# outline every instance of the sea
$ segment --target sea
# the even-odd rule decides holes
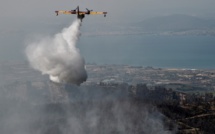
[[[90,36],[82,36],[78,42],[77,46],[80,50],[80,52],[85,59],[85,62],[89,64],[108,65],[124,65],[141,66],[145,67],[149,66],[157,68],[172,68],[195,69],[215,69],[215,36],[197,36],[179,35],[175,36],[167,35],[148,35],[140,34],[138,35],[112,35]]]
[[[195,69],[215,69],[215,36],[199,36],[177,35],[172,36],[168,35],[158,35],[136,34],[132,34],[130,35],[82,35],[79,39],[77,43],[77,47],[79,48],[81,54],[84,58],[87,64],[110,65],[122,65],[141,66],[145,67],[149,66],[157,68],[172,68]],[[27,61],[25,54],[25,49],[26,45],[18,45],[21,44],[25,44],[21,39],[17,40],[11,40],[2,38],[1,41],[0,57],[0,61],[7,61],[16,60]]]

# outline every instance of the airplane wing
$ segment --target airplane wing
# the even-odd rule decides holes
[[[79,11],[79,15],[86,14],[88,13],[84,11]]]
[[[74,9],[76,10],[67,11],[63,10],[55,11],[56,15],[58,16],[60,14],[78,14],[78,16],[83,15],[83,18],[85,14],[88,15],[104,15],[105,18],[107,13],[108,12],[103,12],[89,11],[90,10],[86,11],[79,11],[79,9]]]
[[[106,15],[108,13],[106,12],[98,12],[92,11],[91,10],[90,15],[99,15],[103,14]]]
[[[62,14],[77,14],[77,12],[75,11],[70,11],[58,10],[60,11],[55,11],[55,12],[57,15]]]

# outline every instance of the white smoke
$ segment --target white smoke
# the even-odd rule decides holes
[[[54,37],[50,38],[45,38],[41,39],[39,42],[34,42],[27,46],[26,50],[26,54],[28,59],[30,63],[33,68],[42,72],[42,74],[48,74],[50,78],[53,82],[62,83],[71,83],[79,85],[84,82],[87,78],[87,74],[85,68],[85,63],[84,58],[80,55],[79,50],[80,49],[76,48],[76,43],[80,35],[80,31],[79,31],[81,23],[80,20],[75,20],[70,27],[63,29],[61,33],[56,34]]]

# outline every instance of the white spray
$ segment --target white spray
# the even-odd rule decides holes
[[[85,63],[84,58],[80,55],[79,50],[80,49],[76,48],[76,43],[80,35],[80,33],[79,29],[81,24],[80,20],[77,20],[73,22],[73,23],[70,27],[63,29],[61,33],[56,34],[54,37],[50,38],[41,39],[39,42],[34,42],[27,46],[26,50],[26,54],[28,59],[30,63],[33,68],[42,72],[42,74],[48,74],[50,78],[53,82],[62,83],[71,83],[79,85],[84,82],[87,78],[87,74],[85,68]]]

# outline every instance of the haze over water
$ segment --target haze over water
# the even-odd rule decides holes
[[[93,9],[95,11],[107,11],[108,13],[107,17],[103,19],[103,16],[87,16],[84,20],[81,32],[91,29],[94,33],[101,28],[100,32],[113,32],[113,30],[119,31],[128,28],[122,24],[131,24],[132,27],[139,26],[144,29],[147,28],[144,21],[149,22],[150,26],[155,29],[159,28],[162,30],[166,28],[169,32],[175,30],[170,28],[182,29],[178,26],[183,26],[185,31],[190,29],[194,30],[198,30],[206,27],[206,31],[214,31],[214,19],[215,9],[214,7],[215,1],[211,0],[179,0],[181,1],[165,0],[160,1],[156,0],[124,0],[122,5],[118,8],[122,1],[109,0],[107,1],[93,0],[91,1],[87,0],[65,1],[64,2],[47,0],[45,3],[43,0],[31,1],[27,0],[17,1],[4,0],[0,6],[1,13],[0,34],[0,61],[5,60],[26,60],[24,53],[26,39],[39,36],[53,35],[58,32],[67,25],[67,26],[77,17],[74,15],[64,15],[56,17],[54,11],[57,10],[73,10],[78,4],[81,10],[85,10],[85,8]],[[123,64],[147,66],[164,67],[191,68],[215,68],[214,61],[214,47],[215,39],[211,36],[157,36],[135,35],[120,35],[118,36],[88,36],[90,37],[82,36],[78,46],[80,48],[80,52],[86,59],[86,63],[107,64]],[[182,15],[186,15],[184,19],[176,19],[173,15],[173,19],[168,19],[165,17],[163,22],[170,22],[164,26],[159,22],[152,19],[157,17],[160,19],[164,16],[170,16],[175,14]],[[188,18],[187,22],[183,20]]]
[[[81,53],[85,59],[86,63],[107,64],[131,65],[140,66],[149,66],[165,68],[186,68],[193,69],[191,68],[200,69],[215,69],[215,37],[211,36],[178,36],[144,35],[125,35],[91,36],[85,36],[83,35],[77,43],[77,47],[79,48]],[[21,61],[26,60],[23,52],[24,48],[20,47],[20,45],[14,46],[8,45],[0,51],[0,61],[5,61],[16,60]],[[6,49],[11,51],[9,53],[5,53]]]
[[[78,45],[82,54],[86,59],[86,63],[107,64],[121,64],[128,65],[145,66],[149,66],[167,68],[185,68],[208,69],[215,69],[215,37],[211,36],[179,36],[141,35],[120,35],[118,36],[95,36],[83,37],[80,41]]]

